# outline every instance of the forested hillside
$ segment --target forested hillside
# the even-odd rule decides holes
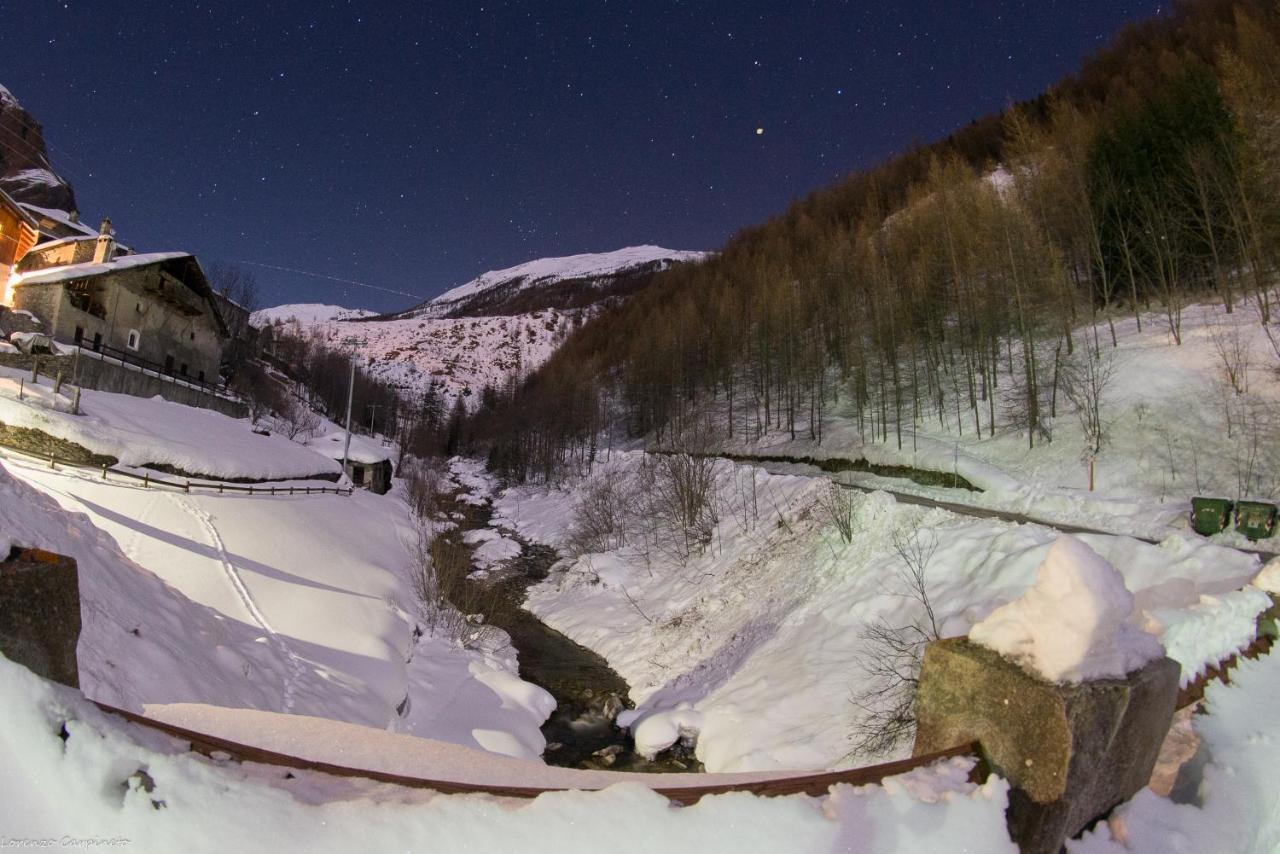
[[[1218,299],[1226,312],[1253,312],[1280,357],[1273,296],[1280,226],[1280,6],[1261,0],[1180,3],[1166,16],[1131,27],[1053,90],[794,203],[783,215],[739,234],[711,262],[665,271],[653,287],[577,331],[544,368],[506,396],[489,395],[469,430],[498,470],[514,477],[547,477],[587,462],[605,435],[650,436],[666,444],[709,427],[739,443],[777,431],[822,442],[823,413],[839,395],[848,401],[862,437],[901,442],[904,432],[930,418],[962,431],[1021,430],[1031,446],[1041,440],[1046,421],[1069,390],[1086,409],[1112,341],[1080,331],[1121,316],[1157,310],[1172,344],[1181,345],[1181,308],[1192,299]]]

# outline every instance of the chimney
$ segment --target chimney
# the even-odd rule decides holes
[[[109,218],[104,217],[101,223],[99,235],[96,241],[93,263],[103,263],[111,261],[114,257],[116,247],[112,233],[111,222]]]

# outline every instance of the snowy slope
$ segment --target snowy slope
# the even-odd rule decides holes
[[[222,478],[274,479],[291,477],[336,476],[342,467],[318,453],[277,434],[266,436],[255,434],[248,419],[235,419],[215,411],[185,406],[156,397],[144,398],[87,390],[81,392],[81,415],[70,414],[72,402],[65,393],[54,396],[49,377],[41,377],[41,385],[33,388],[29,373],[0,367],[0,424],[36,429],[83,446],[95,453],[113,456],[125,465],[163,464],[191,474]],[[18,400],[20,382],[25,400]]]
[[[903,425],[903,448],[898,448],[891,425],[888,443],[861,436],[847,401],[838,399],[824,419],[821,445],[778,432],[750,444],[735,441],[728,449],[748,454],[850,458],[862,456],[875,463],[900,464],[946,472],[956,471],[984,492],[919,488],[904,480],[845,473],[843,479],[975,505],[1031,514],[1037,518],[1159,539],[1175,531],[1190,533],[1187,518],[1191,496],[1202,495],[1280,501],[1280,446],[1272,440],[1280,429],[1280,362],[1252,306],[1242,301],[1230,315],[1218,304],[1190,304],[1182,312],[1182,345],[1175,344],[1159,309],[1142,314],[1141,331],[1132,315],[1114,318],[1117,343],[1113,348],[1108,322],[1075,330],[1077,348],[1095,337],[1114,372],[1101,397],[1100,409],[1106,437],[1096,461],[1096,488],[1090,493],[1082,429],[1070,404],[1059,394],[1050,442],[1040,438],[1031,449],[1025,432],[1007,425],[997,400],[995,436],[991,435],[988,411],[981,407],[982,435],[975,434],[969,409],[962,410],[959,429],[953,408],[943,424],[931,415],[913,433],[909,421]],[[1230,529],[1214,538],[1221,543],[1268,551],[1280,551],[1280,536],[1251,543]],[[1227,382],[1221,351],[1237,351],[1243,355],[1239,394]],[[1280,327],[1273,322],[1273,334],[1280,342]]]
[[[417,604],[406,581],[416,534],[398,492],[282,496],[149,487],[4,451],[0,455],[0,547],[14,543],[69,555],[79,562],[84,627],[80,641],[81,682],[88,696],[139,712],[145,704],[197,703],[308,715],[394,729],[533,760],[545,747],[539,727],[550,711],[545,692],[516,678],[517,663],[512,653],[462,649],[429,633],[414,643]],[[337,464],[323,454],[279,436],[255,436],[243,421],[161,400],[85,392],[79,417],[49,406],[67,402],[42,385],[18,402],[0,380],[0,421],[39,427],[136,463],[164,462],[194,471],[255,476],[337,471]]]
[[[918,536],[927,558],[928,590],[944,637],[963,634],[1000,605],[1015,600],[1031,585],[1057,535],[1052,529],[963,516],[901,504],[882,492],[853,498],[851,542],[844,543],[821,506],[828,484],[823,478],[779,475],[721,462],[716,477],[718,523],[706,552],[682,563],[639,537],[612,551],[573,558],[529,592],[526,606],[548,624],[604,656],[631,686],[637,739],[658,748],[682,733],[697,739],[697,754],[709,771],[815,768],[875,761],[871,756],[850,757],[850,740],[867,713],[849,701],[867,678],[862,663],[876,654],[863,632],[880,620],[899,627],[921,617],[918,603],[904,595],[898,573],[906,569],[897,544]],[[1268,601],[1256,590],[1237,593],[1260,569],[1257,557],[1177,534],[1155,547],[1127,537],[1087,535],[1079,538],[1119,570],[1135,598],[1134,627],[1157,634],[1183,665],[1185,682],[1253,634],[1254,616]],[[578,502],[590,500],[583,484],[564,492],[524,487],[506,492],[496,503],[495,524],[517,529],[531,540],[563,546]],[[640,454],[620,454],[593,477],[636,472]]]
[[[519,379],[542,364],[575,325],[584,321],[599,300],[623,295],[643,285],[649,275],[677,263],[698,262],[708,253],[669,250],[654,246],[640,246],[604,253],[535,260],[503,270],[492,271],[406,312],[370,317],[370,312],[320,305],[286,305],[253,313],[254,325],[297,320],[296,332],[316,334],[334,345],[350,336],[368,342],[361,351],[373,376],[420,391],[433,382],[440,385],[447,399],[479,393],[487,385],[500,386],[511,378]]]

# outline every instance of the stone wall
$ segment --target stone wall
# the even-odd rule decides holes
[[[30,371],[34,359],[38,359],[41,376],[56,377],[60,370],[66,383],[88,389],[148,398],[158,395],[167,400],[190,406],[214,410],[235,418],[247,418],[247,407],[242,403],[213,394],[169,377],[146,373],[133,367],[122,366],[116,362],[83,355],[77,360],[74,356],[33,356],[22,354],[0,354],[0,365]]]

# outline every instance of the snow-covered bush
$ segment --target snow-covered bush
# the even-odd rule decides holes
[[[640,510],[635,482],[622,468],[609,466],[602,469],[585,483],[574,502],[572,522],[567,537],[566,546],[570,553],[576,555],[604,552],[622,548],[630,544],[629,527],[635,524],[635,516]]]

